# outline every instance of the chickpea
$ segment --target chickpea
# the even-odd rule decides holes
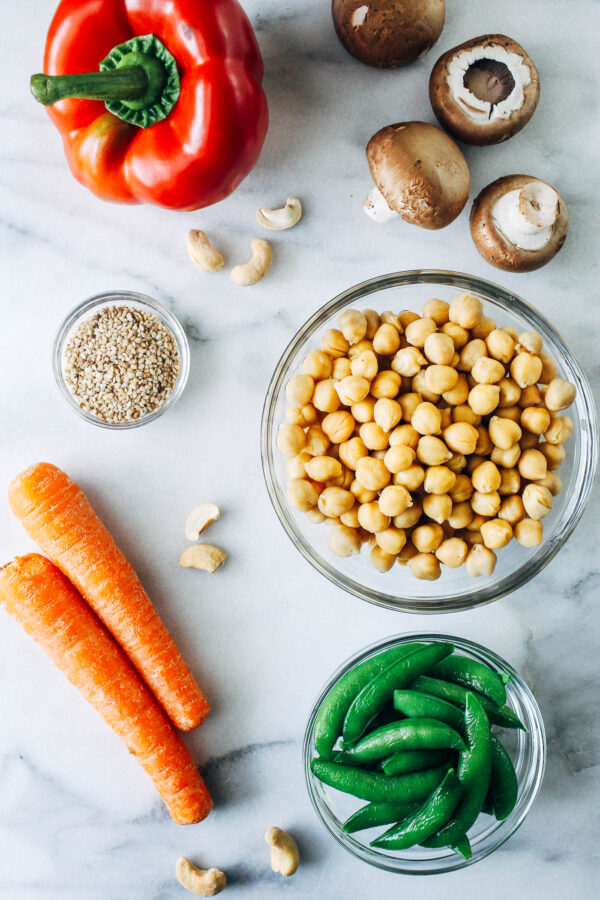
[[[404,329],[403,328],[399,315],[392,312],[388,310],[382,313],[380,319],[381,324],[387,324],[391,325],[396,329],[399,334],[403,334]]]
[[[340,522],[348,527],[359,529],[358,512],[358,507],[355,505],[352,509],[347,512],[340,515]]]
[[[323,483],[342,475],[342,466],[339,461],[329,456],[322,456],[310,457],[305,466],[306,473],[312,480]]]
[[[476,414],[467,403],[456,406],[452,411],[452,416],[453,422],[466,422],[476,427],[481,423],[482,416]]]
[[[373,502],[377,496],[377,492],[365,489],[355,478],[350,486],[350,490],[355,497],[359,504],[364,504]]]
[[[351,470],[355,470],[358,462],[362,458],[368,456],[368,449],[360,437],[356,436],[346,441],[339,444],[339,456],[341,461]]]
[[[324,488],[318,498],[318,507],[321,512],[328,517],[337,518],[342,514],[349,511],[354,506],[355,498],[351,492],[340,487],[334,486]]]
[[[359,430],[359,434],[366,447],[371,450],[384,450],[389,446],[388,435],[376,422],[368,422],[361,425]]]
[[[405,445],[416,451],[420,437],[419,433],[409,424],[403,424],[394,429],[390,434],[389,439],[390,446]]]
[[[522,500],[525,509],[529,518],[537,520],[542,518],[550,512],[553,506],[553,496],[548,488],[537,484],[528,484],[523,491]]]
[[[461,350],[459,357],[458,369],[464,372],[470,372],[479,358],[486,357],[487,353],[487,347],[485,342],[481,339],[475,339],[467,342]]]
[[[455,350],[453,341],[450,336],[435,331],[426,338],[424,346],[424,354],[431,363],[441,365],[449,366],[453,359]]]
[[[531,386],[535,385],[538,381],[542,371],[542,363],[539,357],[525,351],[522,351],[515,356],[512,361],[510,367],[511,376],[522,389]]]
[[[350,360],[350,368],[352,375],[366,378],[369,382],[378,374],[378,361],[374,351],[367,350]]]
[[[456,474],[444,466],[432,466],[426,470],[423,488],[427,494],[446,494],[453,488],[456,482]]]
[[[336,329],[329,329],[322,337],[320,343],[321,350],[334,359],[345,356],[349,348],[349,344],[342,332]]]
[[[372,341],[365,338],[357,343],[350,346],[347,355],[351,365],[353,360],[368,352],[373,354],[373,346]]]
[[[378,355],[389,356],[395,354],[400,346],[400,335],[396,327],[390,324],[382,324],[378,329],[373,339],[373,349]]]
[[[472,495],[474,489],[471,479],[466,475],[459,473],[453,486],[449,491],[450,496],[454,503],[460,503],[469,499]]]
[[[458,406],[466,403],[470,390],[468,382],[464,374],[458,374],[457,380],[455,386],[451,389],[442,393],[442,397],[445,402],[452,406]]]
[[[530,432],[525,432],[522,436],[521,440],[518,442],[522,452],[528,449],[538,449],[540,440],[540,436],[534,434]]]
[[[548,429],[551,419],[550,413],[544,407],[530,406],[522,410],[520,418],[521,425],[528,431],[536,435],[540,435]]]
[[[406,422],[410,422],[417,408],[421,404],[422,399],[420,394],[412,392],[405,393],[399,396],[398,401],[400,404],[402,411],[402,417]]]
[[[496,554],[490,549],[482,544],[478,544],[470,548],[465,561],[466,570],[471,577],[476,577],[493,574],[497,559]]]
[[[500,393],[499,404],[502,407],[509,407],[518,404],[521,397],[521,389],[512,378],[506,376],[499,384]]]
[[[482,493],[475,491],[472,496],[470,501],[473,511],[478,515],[490,517],[496,516],[499,510],[501,502],[500,496],[498,492],[494,491],[486,493]]]
[[[549,443],[544,443],[540,445],[540,451],[546,459],[547,467],[550,471],[554,471],[560,468],[565,458],[566,454],[565,450],[562,444],[558,444],[554,445]]]
[[[302,366],[304,373],[310,376],[315,381],[326,379],[330,377],[332,370],[332,361],[331,357],[321,350],[311,351],[303,361]]]
[[[419,438],[416,455],[419,461],[429,466],[439,466],[451,459],[452,453],[442,440],[432,435],[424,435]]]
[[[412,392],[420,395],[421,400],[425,400],[433,403],[437,405],[441,395],[429,389],[426,378],[426,370],[422,368],[411,380],[411,390]]]
[[[317,507],[313,507],[305,513],[307,520],[314,524],[320,524],[326,521],[326,517]]]
[[[332,377],[335,381],[339,381],[351,375],[351,363],[348,357],[341,357],[333,360]]]
[[[308,403],[312,397],[315,385],[313,378],[307,374],[293,376],[287,383],[285,390],[288,401],[292,406],[301,407]]]
[[[521,454],[521,448],[517,442],[507,449],[504,450],[495,446],[490,457],[492,462],[493,462],[497,465],[507,469],[512,469],[516,466]]]
[[[469,502],[467,501],[458,503],[454,503],[451,515],[447,518],[448,525],[456,529],[460,529],[467,528],[473,518],[473,511]]]
[[[573,430],[573,422],[571,418],[566,416],[551,417],[548,427],[544,431],[545,440],[551,445],[562,444],[568,441],[572,434]]]
[[[531,385],[522,390],[518,405],[522,410],[528,407],[543,406],[543,397],[537,385]]]
[[[354,403],[358,403],[365,399],[369,393],[370,387],[370,382],[366,379],[360,376],[349,375],[334,384],[342,405],[350,406]]]
[[[331,379],[325,379],[316,383],[312,399],[313,404],[317,410],[328,413],[334,412],[339,409],[340,403],[340,399],[335,387],[335,382]]]
[[[576,393],[575,385],[561,378],[554,378],[549,382],[545,397],[545,404],[548,410],[555,412],[561,411],[569,407],[575,399]]]
[[[543,347],[543,339],[537,332],[529,331],[518,335],[516,348],[518,353],[523,350],[535,355],[539,356]]]
[[[441,574],[440,566],[436,556],[430,553],[418,553],[408,560],[408,565],[413,576],[421,580],[435,580],[439,578]]]
[[[493,384],[498,383],[505,377],[505,371],[504,366],[498,361],[485,356],[481,356],[475,363],[470,373],[477,383],[486,384]]]
[[[518,462],[518,469],[522,478],[532,481],[536,481],[545,478],[547,471],[547,462],[543,453],[536,449],[527,449],[521,455]]]
[[[311,401],[302,407],[301,411],[305,425],[309,425],[316,424],[319,418],[317,411]]]
[[[503,418],[496,416],[492,416],[489,422],[489,434],[492,441],[495,446],[505,450],[509,449],[514,443],[518,442],[522,435],[522,431],[519,425],[511,419]]]
[[[443,437],[448,447],[455,452],[463,454],[467,456],[474,453],[475,448],[479,435],[476,428],[468,423],[464,422],[456,422],[444,429]]]
[[[341,331],[345,339],[350,343],[356,343],[364,338],[367,330],[367,321],[363,313],[357,310],[350,309],[343,312],[338,319],[338,323]]]
[[[342,466],[342,470],[339,475],[327,480],[326,485],[328,487],[334,486],[343,488],[347,490],[350,486],[354,479],[354,474],[351,470],[344,466]]]
[[[412,499],[411,495],[407,489],[400,485],[389,485],[382,490],[378,501],[381,512],[385,515],[393,517],[401,514],[412,505]]]
[[[376,534],[376,544],[387,554],[395,556],[402,550],[406,543],[406,534],[403,529],[395,527],[390,527]]]
[[[544,479],[541,479],[535,483],[548,488],[553,496],[558,495],[562,489],[562,482],[559,476],[553,471],[549,471]]]
[[[515,342],[511,335],[500,329],[495,329],[486,337],[487,350],[490,356],[502,363],[507,364],[512,360],[515,352]]]
[[[423,512],[422,506],[416,503],[411,507],[407,508],[404,512],[394,517],[394,527],[402,529],[406,529],[414,527],[419,521]]]
[[[358,517],[361,527],[373,535],[390,527],[391,519],[382,513],[377,502],[372,502],[360,504],[358,511]]]
[[[452,513],[453,506],[451,498],[448,494],[427,494],[423,499],[423,511],[427,517],[436,523],[443,524]]]
[[[541,521],[529,518],[525,518],[516,524],[514,530],[514,534],[517,541],[523,546],[529,548],[537,546],[542,542],[543,534],[543,525]]]
[[[435,555],[439,561],[450,568],[457,568],[464,563],[468,550],[468,545],[461,539],[454,536],[443,541],[435,551]]]
[[[501,476],[499,471],[495,464],[488,460],[477,467],[472,474],[472,482],[474,489],[480,493],[490,493],[498,491],[501,484]]]
[[[363,400],[351,406],[351,413],[356,421],[362,423],[373,421],[374,413],[375,398],[369,396]]]
[[[485,457],[473,454],[468,457],[467,464],[465,468],[465,471],[470,477],[475,469],[484,462],[487,461]]]
[[[374,418],[376,423],[381,427],[383,431],[388,432],[392,430],[400,421],[402,417],[402,407],[397,401],[389,398],[381,398],[376,401],[374,409]]]
[[[434,552],[443,540],[443,530],[440,524],[436,523],[428,523],[417,527],[412,531],[411,538],[412,542],[418,551],[422,553]]]
[[[493,448],[493,446],[487,429],[484,425],[477,426],[478,438],[475,448],[475,454],[481,456],[486,456],[490,454]]]
[[[375,310],[369,309],[363,311],[367,324],[367,328],[365,336],[367,339],[372,340],[375,333],[380,323],[380,318],[378,313]]]
[[[405,328],[411,323],[419,319],[419,315],[415,312],[410,310],[402,310],[398,315],[399,320],[404,331]]]
[[[431,319],[439,326],[448,322],[449,316],[449,304],[446,302],[436,298],[432,298],[424,304],[422,317]]]
[[[389,448],[384,457],[384,462],[388,470],[393,474],[409,468],[412,464],[415,458],[415,451],[411,448],[405,445],[397,445]]]
[[[371,563],[379,572],[388,572],[393,566],[396,559],[396,555],[391,555],[382,550],[382,548],[376,545],[371,548],[370,559]]]
[[[476,338],[487,339],[489,334],[496,329],[496,324],[495,320],[487,316],[482,316],[479,322],[471,330],[471,337]]]
[[[288,407],[286,410],[286,422],[290,424],[298,425],[304,428],[305,424],[304,415],[301,407]]]
[[[463,454],[453,453],[451,457],[447,463],[447,467],[456,474],[460,473],[467,465],[467,459]]]
[[[496,385],[487,385],[477,384],[470,390],[467,402],[475,414],[484,416],[489,414],[495,410],[499,404],[500,394],[500,388]]]
[[[290,479],[300,479],[305,478],[306,475],[305,464],[313,458],[304,450],[297,455],[288,459],[286,463],[286,473]]]
[[[512,337],[516,345],[518,335],[516,329],[512,326],[510,326],[506,325],[508,326],[503,326],[501,330],[505,331],[508,334]]]
[[[504,547],[511,541],[513,534],[512,526],[506,519],[496,518],[483,523],[481,529],[484,545],[490,549],[498,549]]]
[[[476,545],[483,545],[483,539],[480,531],[472,531],[466,530],[459,535],[467,544],[469,548],[470,548]]]
[[[454,297],[450,304],[449,315],[450,321],[458,324],[465,329],[469,329],[474,327],[480,322],[483,315],[483,307],[481,301],[477,298],[466,293]]]
[[[314,485],[309,481],[305,479],[293,479],[288,482],[287,494],[289,501],[297,508],[303,512],[306,512],[315,506],[319,499],[319,495]]]
[[[441,414],[439,409],[430,402],[423,402],[416,407],[411,418],[411,423],[415,430],[422,435],[435,434],[440,432],[441,428]]]
[[[356,424],[354,419],[350,413],[344,410],[341,410],[327,414],[322,421],[321,427],[332,443],[338,444],[349,439],[352,435]]]
[[[440,408],[441,420],[441,426],[442,430],[452,424],[452,413],[451,409],[444,407]]]
[[[380,490],[390,483],[391,475],[387,468],[382,460],[367,456],[358,460],[356,468],[356,479],[361,485],[367,489],[376,491]]]
[[[320,425],[316,424],[309,427],[306,433],[306,442],[305,451],[311,456],[315,456],[324,455],[330,446],[330,441]]]
[[[277,441],[277,447],[283,454],[289,457],[297,456],[303,450],[306,445],[306,435],[303,429],[298,425],[294,424],[284,423],[279,426]]]
[[[525,510],[522,499],[518,494],[514,494],[505,498],[502,502],[498,514],[498,518],[507,521],[513,526],[525,516]]]
[[[460,350],[469,340],[469,332],[456,323],[449,321],[442,326],[440,330],[441,332],[450,336],[453,340],[456,350]]]
[[[520,476],[517,469],[509,469],[501,468],[500,473],[501,479],[499,487],[497,489],[501,496],[516,494],[520,488]]]
[[[340,524],[333,527],[329,535],[328,542],[330,550],[337,556],[342,557],[349,557],[360,553],[361,547],[361,542],[357,529]]]
[[[495,411],[497,416],[501,418],[511,419],[511,420],[520,424],[522,412],[521,408],[517,406],[501,407],[499,406]]]
[[[407,346],[398,350],[391,363],[391,368],[399,375],[412,377],[418,373],[422,366],[426,365],[427,361],[418,348],[411,346]]]
[[[538,355],[542,361],[542,371],[539,378],[539,384],[548,385],[552,380],[556,378],[557,372],[557,366],[555,361],[548,353],[542,352]]]
[[[424,481],[425,471],[422,467],[416,464],[412,464],[411,466],[394,474],[394,483],[404,486],[410,491],[415,491],[419,489]]]
[[[440,395],[445,391],[449,391],[455,387],[458,381],[458,372],[452,367],[445,365],[429,365],[425,371],[424,377],[426,386],[430,392]]]
[[[405,326],[405,337],[409,344],[415,347],[423,348],[427,337],[435,332],[437,327],[434,319],[424,318],[419,318]]]
[[[385,397],[391,398],[395,398],[398,394],[401,384],[401,380],[400,375],[396,372],[388,370],[383,370],[376,375],[371,384],[371,392],[372,396],[378,399]]]

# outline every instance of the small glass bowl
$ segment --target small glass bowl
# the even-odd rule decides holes
[[[368,646],[342,664],[321,691],[309,717],[303,744],[303,763],[308,793],[319,818],[338,842],[353,855],[381,869],[405,874],[428,875],[451,871],[471,865],[486,857],[511,837],[523,822],[540,789],[544,774],[546,758],[546,737],[541,712],[530,689],[515,669],[498,655],[476,643],[450,635],[429,633],[411,633],[394,636]],[[506,688],[507,702],[528,730],[496,729],[514,764],[519,786],[518,798],[514,810],[504,821],[498,821],[492,816],[481,814],[468,834],[473,852],[472,859],[466,860],[447,848],[430,849],[417,846],[403,851],[387,851],[370,847],[369,842],[391,826],[382,826],[348,835],[342,828],[343,822],[367,802],[324,785],[310,771],[310,762],[316,755],[314,740],[314,725],[320,707],[327,694],[339,679],[358,664],[389,648],[413,641],[420,642],[451,641],[459,653],[483,663],[495,671],[510,674],[510,680]]]
[[[490,602],[521,587],[549,563],[567,540],[581,517],[590,493],[597,465],[597,424],[595,404],[589,383],[571,351],[560,335],[541,314],[522,299],[493,283],[465,274],[436,270],[415,270],[378,277],[354,286],[336,297],[316,312],[297,333],[282,355],[267,391],[262,420],[262,454],[264,475],[272,504],[288,536],[306,559],[333,583],[356,596],[380,606],[412,613],[443,613],[468,609]],[[347,308],[390,310],[412,309],[419,312],[426,301],[433,297],[448,301],[464,290],[481,299],[485,315],[495,318],[500,326],[511,325],[519,332],[534,330],[544,339],[544,349],[556,359],[559,376],[575,383],[577,390],[576,400],[566,412],[574,422],[573,436],[565,445],[566,457],[559,471],[563,486],[550,513],[543,519],[544,537],[540,546],[527,549],[514,540],[497,552],[497,565],[492,576],[469,577],[464,566],[453,570],[442,566],[442,576],[436,581],[417,580],[406,566],[395,565],[389,572],[381,573],[372,566],[365,547],[361,553],[346,559],[334,556],[328,546],[329,527],[312,523],[287,500],[286,459],[276,447],[278,426],[285,421],[286,400],[285,385],[290,377],[301,372],[302,361],[309,351],[318,348],[321,336],[328,328],[337,327],[338,316]]]
[[[185,387],[189,376],[190,360],[189,344],[183,328],[175,316],[165,307],[147,295],[129,291],[109,291],[94,296],[80,303],[69,313],[60,326],[54,342],[52,363],[56,383],[63,397],[81,418],[94,425],[110,429],[121,430],[134,428],[156,419],[177,402]],[[82,322],[98,312],[101,307],[124,306],[144,311],[155,315],[170,331],[175,341],[179,358],[180,370],[176,383],[162,406],[142,417],[128,422],[108,422],[81,408],[77,400],[68,389],[64,376],[64,352],[69,340]]]

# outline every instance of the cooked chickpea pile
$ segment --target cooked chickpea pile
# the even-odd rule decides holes
[[[491,575],[496,563],[496,551],[514,539],[527,548],[541,544],[544,518],[562,486],[557,471],[566,455],[563,446],[574,430],[571,418],[557,414],[572,404],[576,386],[556,376],[556,362],[542,350],[542,338],[535,332],[518,333],[511,327],[500,328],[484,314],[480,300],[466,293],[448,303],[434,298],[426,303],[421,314],[347,310],[339,317],[339,329],[329,329],[322,337],[319,350],[311,351],[302,363],[303,373],[292,377],[286,385],[288,423],[280,425],[277,444],[287,460],[288,500],[315,522],[332,524],[328,546],[340,558],[358,554],[365,543],[371,544],[370,561],[381,572],[390,570],[395,562],[407,564],[416,578],[434,580],[441,575],[440,563],[455,569],[464,563],[470,576]]]

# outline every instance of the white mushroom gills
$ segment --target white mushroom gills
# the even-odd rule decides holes
[[[559,214],[559,200],[557,192],[547,184],[540,182],[532,182],[522,188],[510,191],[500,197],[492,207],[492,216],[495,227],[501,232],[508,241],[521,250],[538,251],[544,248],[551,239],[555,222]]]
[[[478,46],[458,52],[450,61],[446,81],[455,101],[472,120],[479,123],[485,123],[501,119],[509,119],[511,115],[522,107],[524,100],[524,88],[531,83],[531,72],[521,56],[498,45]],[[482,60],[493,60],[506,65],[514,81],[514,87],[505,99],[495,104],[489,101],[480,99],[465,86],[464,79],[467,72],[475,63]]]
[[[363,207],[365,213],[375,221],[381,224],[389,222],[399,215],[395,210],[391,209],[384,197],[378,188],[374,187],[368,194],[364,202]]]

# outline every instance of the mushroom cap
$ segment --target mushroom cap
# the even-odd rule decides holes
[[[361,62],[377,67],[394,68],[409,64],[426,53],[440,36],[445,20],[445,0],[332,0],[332,15],[337,36],[347,51]]]
[[[538,72],[532,60],[523,48],[516,41],[502,34],[492,34],[474,38],[449,50],[438,59],[431,73],[429,85],[430,101],[434,112],[441,125],[456,138],[468,144],[479,145],[486,145],[499,143],[510,138],[525,126],[535,111],[539,98],[540,89]],[[503,48],[507,52],[520,57],[522,63],[529,71],[530,82],[523,86],[523,101],[519,108],[512,111],[508,118],[492,118],[482,117],[482,121],[475,121],[455,98],[448,82],[450,62],[460,53],[475,48]]]
[[[460,214],[468,199],[470,179],[467,163],[462,153],[453,140],[436,126],[418,120],[386,126],[373,135],[367,146],[366,153],[373,180],[390,208],[399,213],[406,222],[428,229],[439,229],[449,224]]]
[[[532,176],[517,174],[501,177],[484,188],[474,201],[470,216],[470,228],[472,238],[478,251],[491,265],[503,270],[515,272],[529,272],[541,267],[551,260],[560,250],[566,239],[568,228],[568,212],[565,202],[558,192],[553,188],[558,197],[558,215],[553,225],[551,237],[547,244],[539,250],[528,250],[520,248],[508,240],[496,226],[493,216],[493,208],[498,199],[510,191],[519,190],[532,182],[546,183]]]

